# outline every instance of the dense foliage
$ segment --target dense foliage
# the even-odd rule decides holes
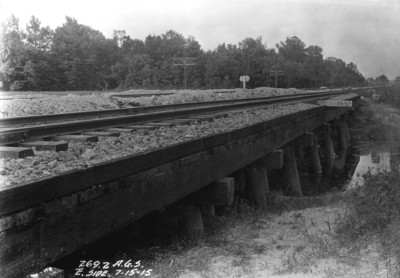
[[[12,15],[3,25],[0,37],[0,80],[2,89],[14,91],[100,90],[136,88],[156,89],[180,89],[184,87],[184,71],[182,67],[173,65],[182,57],[195,57],[196,65],[187,67],[187,88],[236,88],[241,86],[240,75],[249,75],[251,79],[246,86],[250,88],[275,85],[275,77],[269,75],[274,65],[285,74],[278,77],[278,87],[298,87],[343,86],[365,84],[365,80],[354,63],[346,63],[340,59],[331,57],[323,59],[322,48],[315,45],[308,46],[297,37],[288,37],[273,48],[268,48],[261,38],[247,38],[235,45],[222,43],[213,51],[204,51],[194,37],[186,37],[172,30],[160,35],[148,35],[144,41],[130,38],[125,31],[114,31],[113,38],[109,40],[100,32],[89,27],[78,23],[76,19],[66,16],[66,22],[55,30],[41,26],[41,22],[33,16],[24,29],[20,27],[18,19]]]

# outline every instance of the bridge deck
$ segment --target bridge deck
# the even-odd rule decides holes
[[[321,106],[232,131],[189,141],[142,154],[130,156],[82,170],[72,171],[53,177],[5,189],[0,192],[0,277],[23,277],[27,273],[37,272],[50,263],[120,228],[129,224],[147,214],[175,202],[191,193],[244,167],[306,132],[311,131],[347,112],[350,108],[336,108]]]

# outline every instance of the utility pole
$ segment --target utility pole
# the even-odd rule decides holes
[[[275,76],[275,88],[277,88],[278,75],[279,76],[280,76],[284,75],[284,71],[280,70],[279,71],[279,67],[280,66],[276,65],[272,67],[270,71],[270,77],[273,76]]]
[[[174,60],[179,62],[181,62],[173,65],[176,66],[182,66],[184,68],[185,86],[185,91],[187,87],[187,79],[186,68],[189,66],[195,65],[197,64],[192,62],[197,58],[193,57],[182,57],[180,58],[174,58]]]

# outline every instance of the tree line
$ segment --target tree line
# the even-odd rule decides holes
[[[153,89],[184,89],[185,79],[183,67],[174,65],[183,57],[194,57],[195,65],[187,67],[187,87],[193,89],[241,88],[240,75],[250,75],[250,81],[246,83],[248,88],[275,86],[275,77],[270,74],[273,68],[283,71],[283,75],[278,77],[278,87],[287,88],[293,87],[298,88],[356,86],[367,82],[354,63],[347,63],[340,59],[332,57],[324,58],[322,48],[315,45],[308,46],[300,39],[293,36],[269,49],[261,37],[247,38],[237,44],[221,44],[213,50],[204,51],[194,36],[185,37],[172,29],[161,35],[148,35],[144,40],[132,39],[122,30],[114,30],[112,39],[107,39],[101,32],[79,23],[75,18],[67,17],[63,25],[53,30],[49,27],[42,27],[40,20],[33,16],[24,28],[20,27],[18,18],[12,15],[2,26],[0,34],[0,85],[3,90],[18,91],[62,91],[128,89],[138,88]]]

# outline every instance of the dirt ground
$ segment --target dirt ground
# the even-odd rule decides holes
[[[282,214],[271,214],[252,216],[247,215],[224,231],[209,238],[193,249],[171,257],[157,268],[154,273],[162,273],[160,277],[173,277],[191,278],[216,277],[302,277],[387,277],[388,271],[385,267],[385,262],[381,261],[378,251],[380,246],[372,242],[356,250],[340,245],[337,241],[334,226],[342,220],[346,213],[346,204],[339,202],[334,202],[333,204],[283,212]]]

